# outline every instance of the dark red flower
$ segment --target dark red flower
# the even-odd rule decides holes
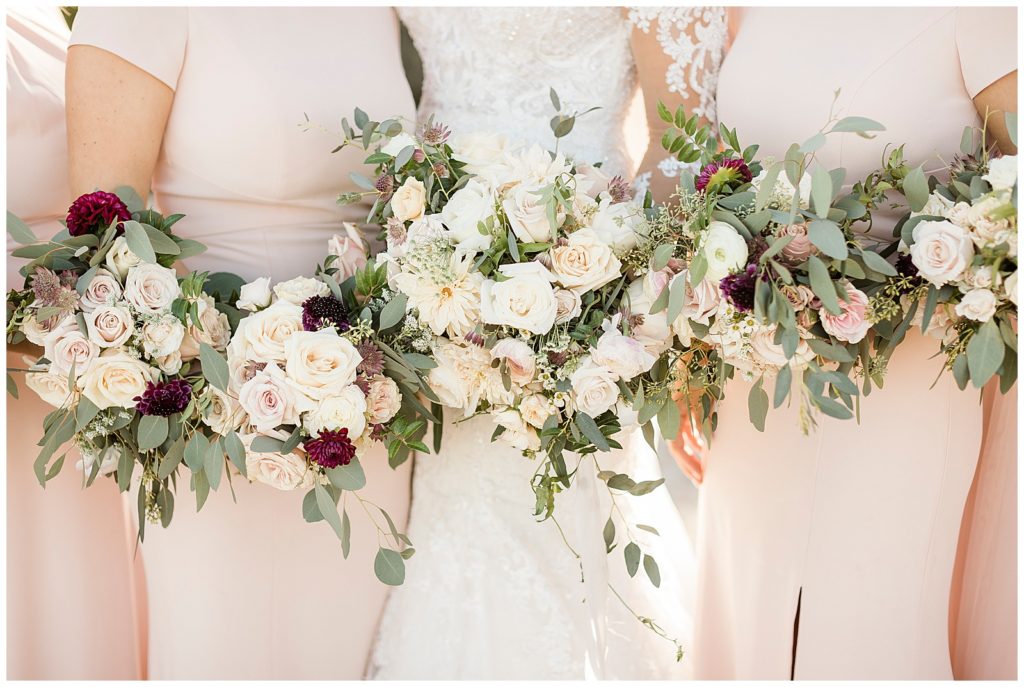
[[[704,191],[710,184],[720,187],[734,181],[739,181],[743,183],[750,182],[753,178],[750,169],[742,159],[729,158],[716,162],[711,162],[703,167],[695,183],[696,191]]]
[[[313,462],[327,469],[349,464],[355,454],[355,448],[348,436],[348,430],[344,428],[337,430],[324,430],[320,432],[319,437],[307,439],[303,444],[309,458]]]
[[[105,230],[116,220],[131,220],[131,214],[126,205],[114,194],[101,191],[97,191],[81,196],[74,201],[69,209],[66,222],[69,233],[73,236],[77,236],[93,233],[99,234]],[[123,232],[123,224],[119,223],[117,229],[119,234]]]
[[[176,379],[163,383],[148,382],[143,394],[134,398],[137,410],[143,415],[168,416],[184,410],[190,401],[192,390],[191,386],[186,380]]]
[[[313,296],[302,303],[302,320],[304,331],[316,331],[329,327],[335,327],[339,333],[347,331],[350,327],[347,308],[343,302],[331,296]]]
[[[754,297],[756,283],[759,277],[758,263],[752,262],[742,271],[728,275],[720,281],[720,290],[726,298],[737,310],[745,312],[751,311],[754,306]]]

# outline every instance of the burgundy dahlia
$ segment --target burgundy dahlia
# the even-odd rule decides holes
[[[143,395],[133,398],[136,402],[136,409],[143,415],[169,416],[175,413],[182,412],[187,406],[191,397],[192,389],[189,383],[181,379],[177,379],[162,383],[148,382]]]
[[[731,182],[738,181],[744,183],[752,181],[752,173],[744,160],[729,158],[716,162],[711,162],[703,167],[695,183],[696,191],[704,191],[709,185],[722,186]]]
[[[747,312],[753,309],[755,288],[759,275],[758,263],[749,263],[744,270],[724,277],[720,282],[720,290],[729,302],[739,311]]]
[[[905,286],[898,286],[900,293],[909,293],[922,283],[922,279],[919,275],[918,267],[913,263],[911,254],[902,254],[897,258],[895,266],[898,274],[906,279]]]
[[[324,328],[334,327],[340,332],[347,331],[350,327],[348,320],[348,311],[343,302],[331,296],[313,296],[302,303],[302,320],[304,331],[317,331]]]
[[[309,458],[313,462],[327,469],[349,464],[355,454],[355,448],[348,436],[348,430],[344,428],[337,430],[324,430],[320,432],[319,437],[307,439],[303,444]]]
[[[97,191],[81,196],[74,201],[69,209],[66,221],[67,229],[72,236],[77,236],[93,233],[97,234],[105,230],[114,220],[131,220],[131,214],[126,205],[114,194],[101,191]],[[117,229],[119,234],[123,232],[123,225],[119,223]]]

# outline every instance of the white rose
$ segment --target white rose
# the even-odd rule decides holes
[[[761,364],[780,369],[788,364],[794,369],[801,369],[815,356],[804,338],[800,338],[793,357],[787,359],[781,344],[773,343],[776,330],[776,326],[770,327],[757,327],[750,335],[750,342],[752,353]]]
[[[621,263],[608,244],[604,243],[591,229],[581,229],[569,235],[567,245],[555,245],[549,252],[552,272],[561,285],[582,294],[597,289],[619,277],[621,273]]]
[[[491,245],[492,239],[491,234],[481,234],[478,225],[494,215],[494,207],[495,201],[492,193],[486,186],[473,178],[466,185],[453,194],[441,212],[442,220],[449,231],[451,240],[462,253],[485,251]]]
[[[60,327],[46,336],[44,340],[44,355],[51,363],[50,370],[65,376],[70,375],[73,366],[76,376],[81,375],[99,355],[100,347],[89,339],[75,327]],[[73,323],[73,318],[66,318]]]
[[[569,378],[572,388],[573,407],[579,412],[584,412],[593,419],[614,407],[619,398],[620,391],[616,383],[616,375],[606,368],[595,363],[590,357],[586,357]]]
[[[134,332],[134,323],[131,313],[123,306],[114,305],[100,307],[84,316],[86,323],[89,339],[102,348],[108,348],[120,346],[129,340]]]
[[[923,278],[937,286],[941,286],[958,278],[969,265],[974,254],[972,241],[964,229],[948,221],[922,221],[915,226],[913,232],[914,243],[911,249],[911,259]]]
[[[716,283],[726,276],[732,271],[744,267],[748,256],[748,249],[745,239],[729,224],[719,221],[712,221],[708,227],[701,247],[701,251],[707,262],[706,278]]]
[[[911,213],[911,216],[922,215],[946,217],[948,212],[953,208],[954,203],[937,192],[933,192],[929,196],[928,200],[920,212],[916,213]]]
[[[1017,160],[1015,155],[1008,155],[995,158],[989,160],[988,168],[988,173],[982,177],[989,182],[994,190],[1011,190],[1016,183],[1017,179]]]
[[[992,318],[996,312],[997,300],[995,295],[990,289],[976,288],[966,293],[955,307],[956,314],[978,322],[986,322]]]
[[[103,305],[112,305],[120,299],[122,294],[122,286],[116,277],[108,270],[100,268],[95,273],[82,293],[80,301],[82,310],[88,313]]]
[[[654,300],[647,298],[644,292],[643,279],[637,279],[632,282],[627,290],[629,301],[629,314],[643,320],[631,324],[631,335],[641,343],[652,354],[659,355],[671,347],[672,343],[673,332],[667,320],[667,314],[665,310],[652,314],[650,312]]]
[[[410,176],[394,193],[390,201],[393,215],[402,222],[416,219],[424,213],[425,209],[426,193],[423,183]]]
[[[969,203],[961,201],[956,203],[943,215],[953,223],[959,226],[968,226],[970,223],[970,218],[972,207]]]
[[[281,300],[300,306],[308,299],[314,296],[324,296],[330,294],[330,288],[322,280],[300,276],[273,286],[273,293]]]
[[[453,150],[453,158],[465,164],[464,168],[467,173],[481,177],[494,187],[510,180],[511,170],[507,158],[510,146],[506,136],[479,132],[459,135],[451,142]]]
[[[168,314],[148,321],[142,326],[141,337],[145,353],[150,356],[159,357],[167,356],[180,349],[185,333],[185,328],[177,318]]]
[[[649,352],[639,341],[621,333],[618,328],[622,316],[617,314],[602,324],[604,332],[591,352],[591,358],[594,363],[609,370],[620,379],[627,381],[649,370],[657,360],[657,356]]]
[[[348,437],[353,440],[361,436],[366,428],[367,401],[363,393],[357,386],[350,385],[320,400],[316,407],[304,415],[303,426],[315,437],[325,430],[335,430],[346,429]]]
[[[509,338],[498,341],[490,351],[494,359],[505,361],[511,381],[521,386],[529,384],[534,378],[536,371],[536,362],[533,349],[523,340]]]
[[[560,289],[556,288],[554,292],[557,307],[556,311],[555,324],[564,324],[579,316],[582,311],[582,300],[580,294],[568,289]]]
[[[339,393],[343,387],[350,385],[355,381],[356,369],[363,359],[350,341],[341,337],[331,328],[312,332],[297,332],[285,341],[285,367],[290,383],[302,393],[311,398],[321,400],[333,394]]]
[[[25,374],[25,382],[29,389],[33,390],[44,402],[56,408],[70,407],[75,398],[69,390],[69,381],[67,377],[56,373],[48,372],[30,372]]]
[[[275,363],[270,363],[241,386],[239,393],[239,403],[248,415],[249,422],[260,432],[266,432],[283,425],[297,425],[301,423],[301,413],[313,408],[315,404],[290,386],[284,372]]]
[[[277,453],[263,453],[252,451],[250,447],[257,434],[241,434],[240,438],[246,450],[246,470],[248,479],[252,482],[258,482],[282,491],[311,488],[314,484],[314,473],[308,466],[306,460],[297,451],[284,455]],[[282,436],[274,438],[285,438]]]
[[[538,193],[539,187],[520,184],[509,191],[502,202],[509,224],[518,240],[524,243],[535,243],[552,241],[554,229],[550,223],[546,207],[541,201]],[[556,226],[560,226],[565,219],[565,211],[559,210],[556,215]]]
[[[545,334],[552,328],[557,311],[557,304],[551,284],[551,275],[544,266],[536,262],[503,265],[498,269],[510,279],[500,282],[485,280],[481,286],[481,303],[480,310],[482,319],[486,324],[504,325],[538,334]]]
[[[124,299],[140,312],[155,314],[169,310],[173,301],[181,295],[176,275],[173,269],[150,263],[142,263],[129,269],[125,283],[124,292]]]
[[[217,310],[213,297],[207,294],[202,294],[197,301],[198,318],[202,325],[201,331],[196,325],[191,324],[187,327],[180,350],[181,355],[184,360],[188,360],[198,357],[201,343],[206,343],[216,350],[221,351],[225,349],[231,337],[230,326],[227,316]]]
[[[124,280],[128,273],[129,269],[142,263],[141,258],[134,253],[128,248],[126,240],[123,236],[119,236],[115,240],[105,256],[105,263],[110,271],[121,280]]]
[[[550,184],[557,178],[569,172],[571,165],[566,159],[565,154],[559,153],[554,155],[536,143],[528,148],[517,153],[509,155],[509,161],[512,167],[513,177],[527,184],[538,186],[542,186]]]
[[[469,393],[466,379],[462,377],[458,368],[450,360],[438,358],[437,366],[429,370],[427,381],[430,387],[444,406],[465,411],[467,415],[475,410],[475,405],[470,408],[469,399]]]
[[[1003,285],[1008,299],[1012,302],[1014,306],[1017,306],[1017,271],[1014,271],[1010,276],[1006,278]]]
[[[226,435],[231,431],[239,429],[245,420],[245,411],[235,399],[211,385],[206,385],[206,391],[209,401],[204,411],[202,421],[214,432],[220,435]]]
[[[590,223],[590,227],[601,241],[610,246],[618,256],[622,256],[634,247],[637,242],[637,236],[645,224],[645,219],[642,209],[633,203],[611,203],[610,199],[603,199],[600,204]]]
[[[245,284],[241,287],[238,301],[236,301],[236,307],[241,310],[245,310],[255,312],[264,308],[268,307],[271,303],[273,296],[270,286],[270,277],[260,277],[251,282]]]
[[[417,147],[418,143],[415,138],[404,132],[402,132],[390,139],[385,145],[381,147],[380,152],[395,157],[403,150],[410,146]]]
[[[283,362],[285,358],[284,344],[295,333],[303,331],[301,307],[287,301],[278,301],[269,307],[241,320],[237,330],[229,345],[229,358],[259,362]]]
[[[336,234],[328,241],[328,254],[338,257],[330,266],[337,268],[339,272],[334,276],[340,283],[355,275],[357,271],[366,265],[367,261],[368,247],[361,235],[358,226],[350,222],[343,222],[342,225],[345,231],[345,235]]]
[[[177,350],[165,356],[155,358],[154,361],[163,374],[172,375],[177,374],[181,369],[183,362],[180,351]]]
[[[540,447],[540,440],[537,432],[524,421],[519,412],[513,409],[507,409],[491,415],[496,424],[505,429],[498,437],[500,441],[520,451],[537,451]]]
[[[519,410],[522,417],[529,424],[539,429],[543,428],[544,424],[548,418],[556,413],[557,409],[552,401],[540,394],[530,394],[522,399],[519,405]]]
[[[369,423],[374,424],[382,424],[388,422],[395,417],[401,408],[402,396],[400,391],[394,380],[383,375],[377,375],[369,380],[369,391],[366,400],[369,416]]]
[[[134,398],[144,393],[147,382],[155,382],[159,376],[159,371],[146,363],[117,350],[103,351],[85,373],[78,377],[78,386],[82,393],[100,409],[114,407],[132,409],[136,404]]]
[[[94,466],[98,460],[99,464],[97,472],[98,475],[109,475],[116,471],[120,457],[120,450],[114,446],[108,446],[100,455],[90,452],[82,452],[82,458],[76,462],[76,469],[88,476],[91,474]]]

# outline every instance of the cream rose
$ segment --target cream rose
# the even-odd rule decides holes
[[[368,247],[361,235],[358,226],[349,222],[343,222],[342,225],[345,231],[345,236],[336,234],[328,241],[328,254],[338,257],[331,265],[339,270],[336,276],[340,283],[355,275],[357,271],[367,264]]]
[[[182,294],[174,270],[151,263],[142,263],[129,269],[125,283],[124,292],[124,299],[138,311],[144,313],[156,314],[169,310],[173,301]]]
[[[75,400],[73,395],[69,390],[69,381],[67,377],[56,373],[39,371],[26,373],[25,378],[25,384],[33,391],[46,403],[56,408],[70,407]]]
[[[248,421],[260,432],[270,431],[282,425],[301,425],[301,413],[310,410],[314,407],[314,403],[290,386],[284,373],[275,363],[270,363],[241,386],[239,393],[239,403],[248,416]]]
[[[732,271],[741,268],[745,265],[748,255],[748,248],[745,240],[731,225],[720,221],[712,221],[708,227],[700,250],[707,262],[706,278],[716,283]]]
[[[667,313],[663,310],[657,313],[651,314],[650,310],[653,305],[653,300],[648,298],[645,293],[643,279],[637,279],[627,288],[627,294],[629,301],[630,328],[631,334],[637,340],[652,354],[659,355],[668,349],[672,344],[673,331],[667,319]]]
[[[569,235],[567,245],[557,245],[549,251],[552,272],[561,285],[581,294],[597,289],[619,277],[621,273],[621,263],[609,246],[598,238],[597,234],[591,229],[581,229]]]
[[[273,293],[281,300],[300,306],[308,299],[314,296],[324,296],[330,294],[330,288],[322,280],[300,276],[273,286]]]
[[[73,367],[77,376],[82,374],[100,354],[100,347],[90,340],[76,328],[62,327],[47,335],[44,341],[44,355],[51,363],[50,370],[65,376],[70,375]]]
[[[556,311],[555,324],[564,324],[579,316],[582,311],[582,300],[580,295],[572,290],[555,288],[554,293],[556,304]]]
[[[922,221],[914,227],[913,234],[914,243],[911,249],[911,259],[923,278],[937,286],[941,286],[959,277],[970,263],[974,253],[972,242],[966,231],[960,227],[948,221]]]
[[[410,176],[394,193],[390,201],[393,215],[402,222],[419,218],[425,211],[426,192],[423,183]]]
[[[242,286],[240,290],[239,298],[236,302],[236,307],[240,310],[255,312],[265,308],[271,304],[273,296],[270,286],[270,277],[261,277]]]
[[[651,353],[637,340],[621,333],[618,328],[622,316],[617,314],[603,324],[604,332],[598,340],[596,345],[591,351],[591,360],[597,365],[609,370],[620,379],[627,381],[649,370],[658,358]]]
[[[498,341],[490,351],[494,359],[505,361],[511,381],[521,386],[525,386],[533,381],[536,371],[536,362],[533,349],[523,340],[509,338]]]
[[[717,310],[721,301],[721,294],[717,284],[706,279],[702,280],[695,285],[691,283],[689,270],[684,270],[674,278],[684,280],[685,286],[685,291],[683,307],[680,315],[691,321],[706,325],[710,325],[710,320]]]
[[[638,233],[642,230],[646,222],[642,209],[633,203],[612,203],[610,199],[604,199],[600,203],[590,222],[590,228],[601,241],[612,248],[616,255],[620,256],[624,255],[636,245]]]
[[[868,297],[863,292],[847,284],[846,289],[849,300],[839,299],[840,313],[835,315],[822,308],[819,312],[820,321],[826,332],[840,340],[850,343],[857,343],[863,339],[870,327],[870,322],[867,316]]]
[[[180,349],[185,333],[185,328],[177,318],[168,314],[148,321],[142,326],[141,335],[144,350],[147,355],[158,357],[168,356]]]
[[[401,408],[402,396],[398,386],[394,380],[383,375],[377,375],[369,380],[369,392],[366,398],[370,424],[380,424],[388,422],[395,417]]]
[[[198,357],[201,343],[205,343],[217,350],[224,350],[231,339],[230,325],[226,315],[217,311],[213,297],[207,294],[202,294],[198,300],[198,314],[203,330],[192,323],[187,327],[180,350],[183,360],[189,360]]]
[[[228,350],[229,358],[259,362],[283,362],[285,358],[284,344],[293,334],[303,331],[301,307],[286,301],[278,301],[269,307],[241,320],[235,334],[231,339]]]
[[[982,288],[975,288],[966,293],[955,307],[956,315],[980,322],[986,322],[992,318],[996,312],[997,300],[995,295],[991,290]]]
[[[102,306],[85,315],[88,336],[91,341],[101,348],[110,348],[120,346],[127,342],[134,332],[134,320],[128,309],[117,305]]]
[[[313,399],[322,400],[333,394],[339,394],[342,389],[355,381],[357,365],[363,360],[351,342],[341,337],[332,329],[324,329],[313,332],[297,332],[285,341],[285,368],[291,385],[305,395]]]
[[[800,338],[792,358],[787,358],[781,344],[774,343],[776,326],[769,327],[757,327],[750,335],[750,343],[752,354],[760,364],[779,369],[789,364],[794,369],[801,369],[815,356],[805,340]]]
[[[450,239],[461,253],[485,251],[491,244],[493,236],[479,231],[479,224],[489,219],[495,212],[495,199],[489,188],[475,179],[471,179],[466,185],[454,193],[441,212],[441,217],[450,234]]]
[[[44,346],[46,336],[70,323],[75,322],[75,318],[67,316],[59,321],[52,322],[53,318],[41,322],[31,313],[23,320],[22,327],[22,331],[30,342],[38,346]]]
[[[502,202],[509,224],[518,240],[525,243],[547,242],[552,240],[554,229],[551,225],[547,212],[546,206],[540,202],[539,187],[520,184],[509,191]],[[565,219],[564,211],[559,210],[556,216],[556,226],[560,226]]]
[[[620,392],[616,382],[616,375],[605,367],[597,364],[588,355],[570,377],[573,406],[577,411],[586,413],[589,417],[595,418],[615,406],[619,398]]]
[[[540,447],[540,440],[537,432],[524,421],[519,412],[513,409],[508,409],[492,414],[492,418],[498,426],[505,429],[498,437],[500,441],[513,448],[520,451],[537,451]]]
[[[209,402],[204,411],[202,419],[204,423],[219,435],[226,435],[231,431],[239,429],[245,420],[245,411],[235,399],[211,385],[206,385],[206,392]]]
[[[249,482],[258,482],[282,491],[288,491],[311,488],[315,483],[314,474],[307,464],[305,458],[294,451],[286,455],[275,453],[264,453],[253,451],[250,447],[257,434],[241,434],[240,438],[246,450],[246,471]],[[282,436],[274,438],[285,438]]]
[[[551,401],[540,394],[531,394],[524,397],[519,404],[519,410],[522,417],[529,424],[539,429],[543,428],[544,424],[548,418],[556,413],[557,409]]]
[[[122,286],[116,277],[108,270],[100,268],[93,276],[84,290],[81,296],[80,302],[82,310],[87,313],[105,305],[112,305],[122,297]]]
[[[129,269],[142,263],[142,260],[128,248],[126,240],[123,236],[119,236],[115,240],[108,251],[105,257],[105,263],[108,269],[120,280],[124,280],[128,273]]]
[[[362,391],[356,385],[350,385],[320,400],[316,407],[304,415],[303,426],[314,436],[319,436],[321,431],[346,429],[348,437],[353,440],[361,436],[366,428],[367,401]]]
[[[508,279],[500,282],[485,280],[481,286],[481,304],[480,311],[483,322],[488,324],[503,325],[537,334],[545,334],[552,328],[557,311],[557,304],[551,284],[551,275],[544,266],[535,262],[502,265],[499,269]]]
[[[145,390],[147,382],[156,382],[160,372],[143,361],[132,357],[120,351],[110,350],[102,353],[78,379],[78,386],[82,393],[100,409],[114,407],[132,409],[136,404],[134,398],[142,395]]]

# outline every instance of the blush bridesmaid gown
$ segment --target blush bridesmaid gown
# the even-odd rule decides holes
[[[267,275],[276,281],[310,273],[325,256],[328,240],[343,220],[360,221],[367,208],[336,205],[337,194],[355,190],[348,173],[362,168],[363,154],[353,149],[331,154],[341,135],[299,129],[306,112],[311,122],[336,131],[357,105],[378,119],[394,115],[414,119],[414,105],[400,61],[398,22],[389,8],[84,8],[78,12],[71,43],[107,49],[158,79],[175,93],[153,184],[156,205],[165,211],[186,213],[175,231],[207,244],[207,252],[185,263],[189,269],[234,271],[247,280]],[[235,478],[236,504],[224,482],[198,514],[186,483],[179,485],[173,522],[167,530],[149,525],[143,549],[148,595],[149,678],[154,679],[360,679],[388,590],[373,574],[377,532],[359,509],[352,511],[352,553],[346,562],[334,533],[323,523],[307,524],[301,514],[302,491],[283,492]],[[410,465],[391,471],[379,446],[361,460],[367,474],[366,497],[388,510],[401,529],[408,514]]]
[[[981,439],[982,410],[977,390],[959,391],[947,373],[930,389],[941,368],[937,342],[914,331],[893,357],[885,385],[863,400],[861,423],[821,418],[818,430],[803,437],[794,407],[770,411],[765,433],[756,432],[747,418],[747,382],[731,381],[705,467],[699,512],[697,609],[693,659],[697,678],[951,679],[949,641],[950,585],[964,505],[973,478]],[[840,115],[861,115],[881,121],[888,129],[872,140],[837,134],[818,156],[826,168],[846,167],[848,181],[861,178],[880,162],[885,145],[905,143],[910,162],[950,160],[957,151],[962,127],[981,123],[971,99],[996,79],[1016,70],[1015,9],[914,8],[747,8],[738,11],[739,27],[720,74],[718,102],[719,121],[737,129],[742,144],[760,143],[762,153],[781,160],[789,143],[803,141],[826,123],[835,89],[842,88],[837,105]],[[895,218],[881,213],[871,233],[888,239]]]
[[[136,606],[133,587],[131,539],[123,517],[122,500],[113,484],[105,480],[83,490],[81,472],[75,470],[76,455],[68,455],[62,474],[41,489],[32,470],[44,418],[52,409],[22,383],[18,374],[20,399],[7,398],[7,679],[94,680],[141,678],[141,656],[136,641]],[[6,18],[7,56],[7,208],[26,221],[38,237],[47,237],[62,229],[57,220],[69,205],[64,114],[64,67],[69,33],[57,7],[9,7]],[[16,271],[28,261],[7,257],[7,288],[21,288],[24,280]],[[39,356],[40,350],[22,346],[7,352],[7,367],[24,368],[23,355]],[[17,246],[8,239],[8,251]]]

